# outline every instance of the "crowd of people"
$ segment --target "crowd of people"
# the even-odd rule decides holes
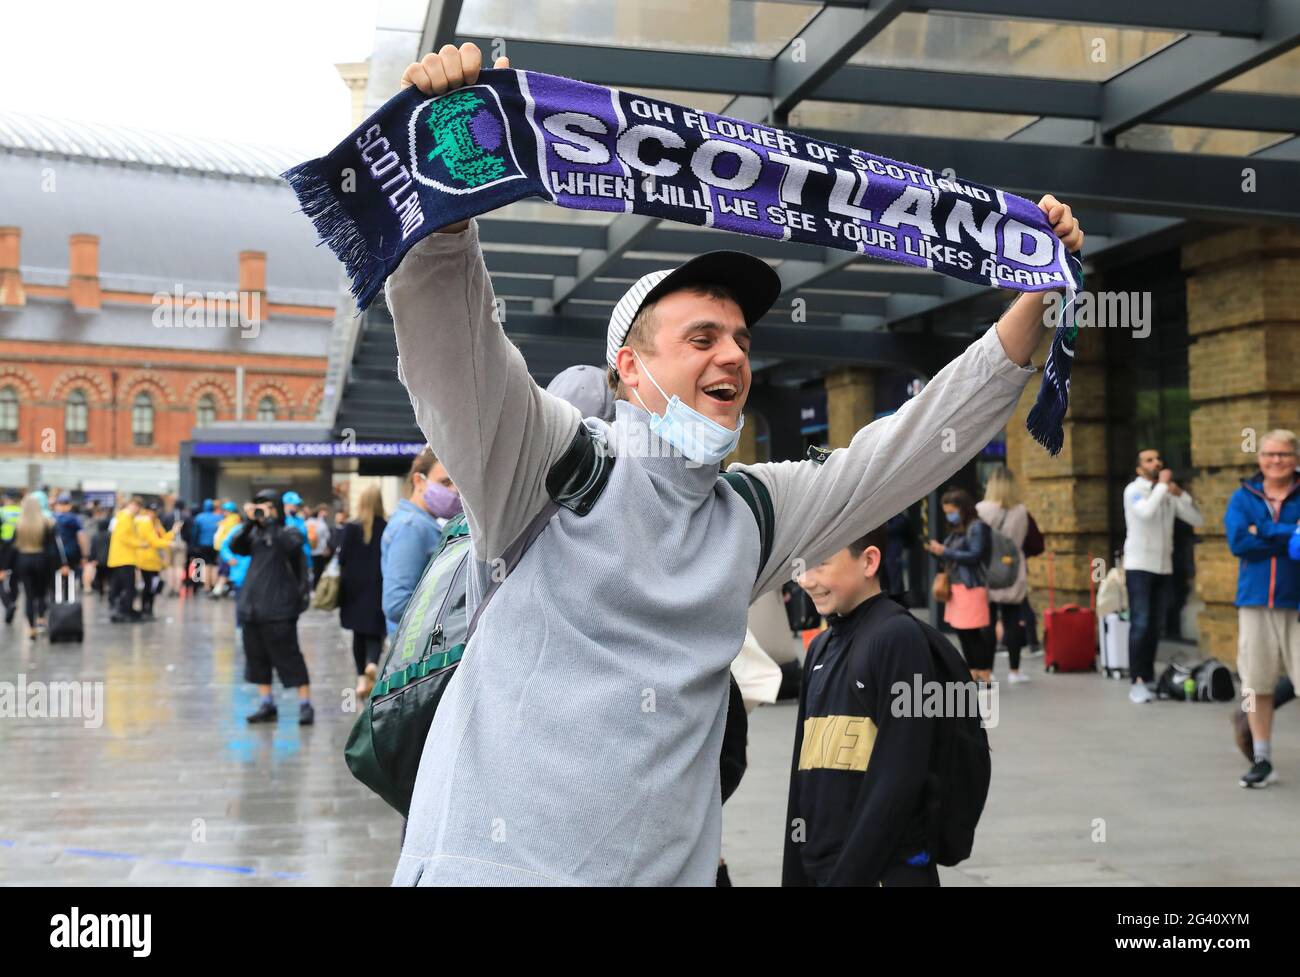
[[[448,519],[459,513],[459,496],[445,469],[428,450],[414,459],[407,477],[407,489],[391,522],[386,520],[380,489],[374,485],[362,491],[354,520],[343,507],[328,503],[307,507],[298,492],[265,490],[241,505],[230,499],[207,499],[194,508],[170,496],[150,502],[139,496],[124,496],[115,509],[94,502],[78,506],[69,492],[56,492],[53,507],[45,490],[0,495],[0,593],[6,625],[12,625],[21,602],[31,641],[47,633],[50,606],[62,581],[74,601],[80,588],[104,598],[111,625],[153,621],[157,597],[231,599],[246,658],[245,680],[258,686],[261,700],[248,722],[261,724],[278,718],[271,678],[276,674],[285,688],[298,689],[300,723],[310,724],[314,718],[307,667],[297,640],[297,619],[307,608],[314,585],[335,562],[340,580],[339,611],[341,627],[352,632],[359,695],[372,690],[386,636],[395,629]]]

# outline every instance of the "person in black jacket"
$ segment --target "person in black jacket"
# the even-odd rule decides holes
[[[63,567],[66,574],[66,562],[60,558],[56,541],[54,523],[44,515],[37,494],[29,493],[23,500],[13,539],[14,550],[13,569],[24,594],[24,607],[28,622],[28,637],[35,640],[39,630],[44,628],[55,567]]]
[[[864,885],[939,885],[937,869],[927,845],[925,803],[936,718],[913,714],[914,689],[934,680],[936,673],[926,635],[908,611],[881,590],[880,571],[888,534],[882,525],[800,576],[799,581],[830,625],[811,643],[805,662],[790,783],[782,882],[785,886]]]
[[[251,723],[275,722],[279,716],[271,686],[273,668],[284,687],[299,689],[299,725],[312,725],[314,718],[307,665],[298,644],[297,619],[309,602],[309,580],[301,533],[284,523],[284,511],[279,492],[264,490],[256,496],[253,504],[246,509],[244,522],[228,543],[232,553],[251,558],[237,604],[237,613],[242,629],[246,663],[245,680],[256,684],[262,699],[257,710],[245,718]]]
[[[356,692],[362,698],[368,696],[375,684],[379,661],[387,628],[382,603],[381,542],[386,526],[380,489],[376,484],[364,490],[358,503],[358,520],[346,523],[338,552],[340,575],[339,615],[342,627],[353,632],[353,655],[358,677]]]

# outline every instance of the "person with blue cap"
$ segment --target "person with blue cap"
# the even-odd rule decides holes
[[[205,592],[210,594],[215,587],[217,576],[217,554],[215,546],[215,533],[223,518],[221,513],[216,510],[216,502],[210,498],[204,500],[201,511],[194,519],[194,528],[197,556],[202,566],[203,585]]]
[[[306,522],[300,514],[300,509],[303,503],[301,496],[296,491],[288,490],[280,498],[285,511],[285,525],[296,529],[302,537],[305,557],[309,576],[313,576],[312,571],[313,563],[308,528]]]

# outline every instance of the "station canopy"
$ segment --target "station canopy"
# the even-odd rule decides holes
[[[572,77],[731,116],[786,128],[1036,198],[1049,192],[1072,205],[1088,233],[1085,260],[1094,269],[1167,250],[1227,225],[1300,222],[1300,0],[830,0],[545,0],[408,0],[383,4],[372,71],[399,72],[418,53],[469,40],[523,68]],[[497,295],[506,301],[505,328],[542,382],[569,363],[603,363],[604,328],[612,306],[638,276],[717,247],[741,247],[773,263],[785,292],[755,335],[755,381],[790,384],[820,376],[829,366],[858,364],[930,375],[999,314],[1009,295],[848,252],[734,235],[631,215],[576,211],[525,200],[479,219],[485,257]],[[801,298],[801,322],[790,314]]]

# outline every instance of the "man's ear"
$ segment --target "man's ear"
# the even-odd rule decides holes
[[[636,388],[639,384],[639,366],[636,356],[630,346],[623,346],[616,354],[616,366],[623,386],[629,391]]]

